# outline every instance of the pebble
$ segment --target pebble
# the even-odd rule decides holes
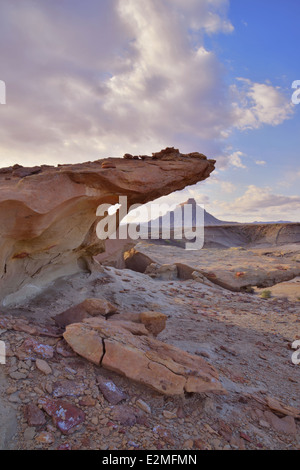
[[[55,440],[53,434],[50,434],[52,433],[45,431],[43,431],[35,437],[35,440],[40,443],[48,444],[52,444],[54,441]]]
[[[163,416],[167,419],[172,419],[177,418],[177,414],[175,412],[171,412],[167,410],[164,410],[163,412]]]
[[[139,398],[136,402],[136,405],[141,409],[146,412],[146,413],[151,414],[151,409],[149,405],[147,403],[140,399]]]
[[[16,392],[12,394],[9,397],[9,401],[13,403],[21,403],[22,401],[19,396],[19,392]]]
[[[24,439],[27,441],[29,441],[33,439],[36,433],[35,428],[33,427],[27,427],[24,432]]]
[[[12,379],[17,380],[23,379],[27,378],[28,374],[27,373],[23,373],[16,371],[14,371],[9,374]]]
[[[36,365],[37,369],[38,369],[46,375],[48,375],[52,373],[52,369],[51,368],[45,360],[40,359],[36,359]]]

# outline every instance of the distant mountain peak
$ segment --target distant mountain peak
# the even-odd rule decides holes
[[[196,212],[194,209],[198,204],[202,208],[202,205],[197,203],[194,198],[189,198],[188,200],[182,203],[178,204],[174,210],[168,212],[164,215],[152,220],[152,222],[157,221],[163,222],[166,221],[170,221],[171,228],[178,227],[182,225],[183,218],[183,213],[182,209],[187,205],[191,205],[193,209],[192,215],[192,222],[193,226],[196,226]],[[237,222],[228,222],[220,220],[215,217],[208,212],[204,208],[204,226],[215,226],[233,224],[237,224]]]

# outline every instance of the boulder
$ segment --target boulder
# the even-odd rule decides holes
[[[106,369],[113,371],[133,380],[143,384],[165,395],[180,395],[186,392],[202,393],[212,391],[225,392],[218,378],[218,374],[214,367],[205,362],[202,358],[190,354],[180,349],[157,340],[150,336],[135,334],[134,330],[126,329],[116,321],[107,321],[100,317],[86,319],[80,323],[68,325],[64,334],[64,338],[77,353],[94,363]]]
[[[92,316],[102,315],[104,316],[109,314],[116,313],[117,308],[105,299],[99,298],[93,298],[89,299],[86,299],[81,303],[68,309],[65,311],[53,317],[57,325],[61,327],[66,327],[68,324],[80,322],[85,318]]]
[[[148,311],[144,312],[140,312],[140,320],[145,326],[147,330],[155,336],[156,336],[165,329],[167,317],[166,315],[160,312]]]

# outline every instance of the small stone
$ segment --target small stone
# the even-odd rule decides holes
[[[9,400],[12,403],[21,403],[21,400],[19,396],[19,392],[18,391],[10,395]]]
[[[142,411],[136,408],[126,405],[119,405],[115,406],[111,416],[112,416],[112,419],[118,421],[121,425],[126,426],[132,426],[136,424],[146,424],[146,420],[145,415]]]
[[[34,427],[27,427],[24,432],[23,437],[24,435],[24,440],[29,441],[33,439],[36,433],[36,432]]]
[[[20,373],[22,372],[15,371],[10,373],[10,377],[15,380],[18,380],[27,378],[28,374]]]
[[[51,433],[46,431],[43,431],[35,437],[35,440],[40,443],[48,444],[52,444],[54,441],[54,437]]]
[[[70,444],[68,443],[63,443],[65,444],[61,444],[57,449],[58,450],[70,450],[72,449]]]
[[[79,401],[79,405],[82,406],[90,407],[94,407],[96,403],[96,400],[89,396],[85,396]]]
[[[73,380],[62,380],[54,383],[52,389],[53,387],[53,395],[55,398],[59,398],[65,396],[79,396],[83,394],[84,392],[84,384],[80,383],[81,382],[76,382]]]
[[[47,362],[41,359],[36,359],[36,365],[37,369],[38,369],[46,375],[48,375],[52,373],[52,370],[50,366],[49,366]]]
[[[270,428],[270,424],[266,421],[264,420],[260,420],[259,422],[260,426],[267,428]]]
[[[162,331],[165,329],[167,317],[166,315],[160,312],[157,312],[150,311],[146,312],[141,312],[140,317],[141,322],[145,325],[146,329],[155,336],[156,336]]]
[[[27,338],[18,349],[16,355],[17,353],[18,358],[24,361],[34,359],[41,357],[45,359],[50,359],[53,357],[54,351],[52,346],[42,343],[39,341],[32,338]]]
[[[100,390],[107,401],[112,404],[115,405],[122,401],[126,399],[126,397],[125,393],[118,388],[111,380],[106,379],[102,376],[98,376],[97,379],[97,383]]]
[[[140,399],[139,398],[136,402],[136,405],[141,409],[146,412],[146,413],[151,414],[151,409],[149,405],[147,403]]]
[[[210,398],[206,398],[204,401],[203,406],[203,410],[205,413],[212,414],[214,413],[216,409],[214,401]]]
[[[37,405],[33,404],[28,404],[25,408],[25,417],[29,426],[31,427],[44,425],[46,421],[44,413],[41,410]]]
[[[46,391],[50,394],[52,394],[53,390],[52,384],[48,383],[46,383],[45,387],[45,391]]]
[[[252,442],[251,438],[246,434],[244,432],[240,432],[240,437],[248,442]]]
[[[199,438],[194,440],[194,447],[199,450],[208,450],[207,445],[202,439]]]
[[[92,423],[93,424],[97,426],[99,422],[98,417],[92,417],[91,421]]]
[[[30,367],[26,364],[27,363],[23,361],[19,361],[18,366],[18,370],[21,371],[23,369],[28,370],[29,368]]]
[[[183,448],[186,449],[192,449],[194,444],[193,440],[189,440],[191,439],[187,440],[183,443]]]
[[[54,423],[62,433],[67,435],[76,431],[78,425],[85,421],[85,414],[82,410],[68,402],[58,399],[45,398],[47,397],[39,399],[39,403],[48,415],[52,417]]]
[[[173,412],[167,411],[169,410],[164,410],[163,412],[163,416],[167,419],[172,419],[177,418],[177,414]]]

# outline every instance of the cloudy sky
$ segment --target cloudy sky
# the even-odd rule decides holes
[[[299,27],[300,1],[291,0],[101,0],[0,0],[0,79],[6,83],[6,105],[0,105],[0,166],[8,166],[15,163],[27,165],[80,162],[128,153],[139,154],[151,153],[172,145],[184,152],[198,151],[217,160],[216,170],[209,180],[174,194],[167,201],[181,202],[192,196],[214,215],[225,220],[251,221],[258,220],[283,220],[300,221],[300,105],[292,104],[292,82],[300,80],[299,59],[300,31]]]

